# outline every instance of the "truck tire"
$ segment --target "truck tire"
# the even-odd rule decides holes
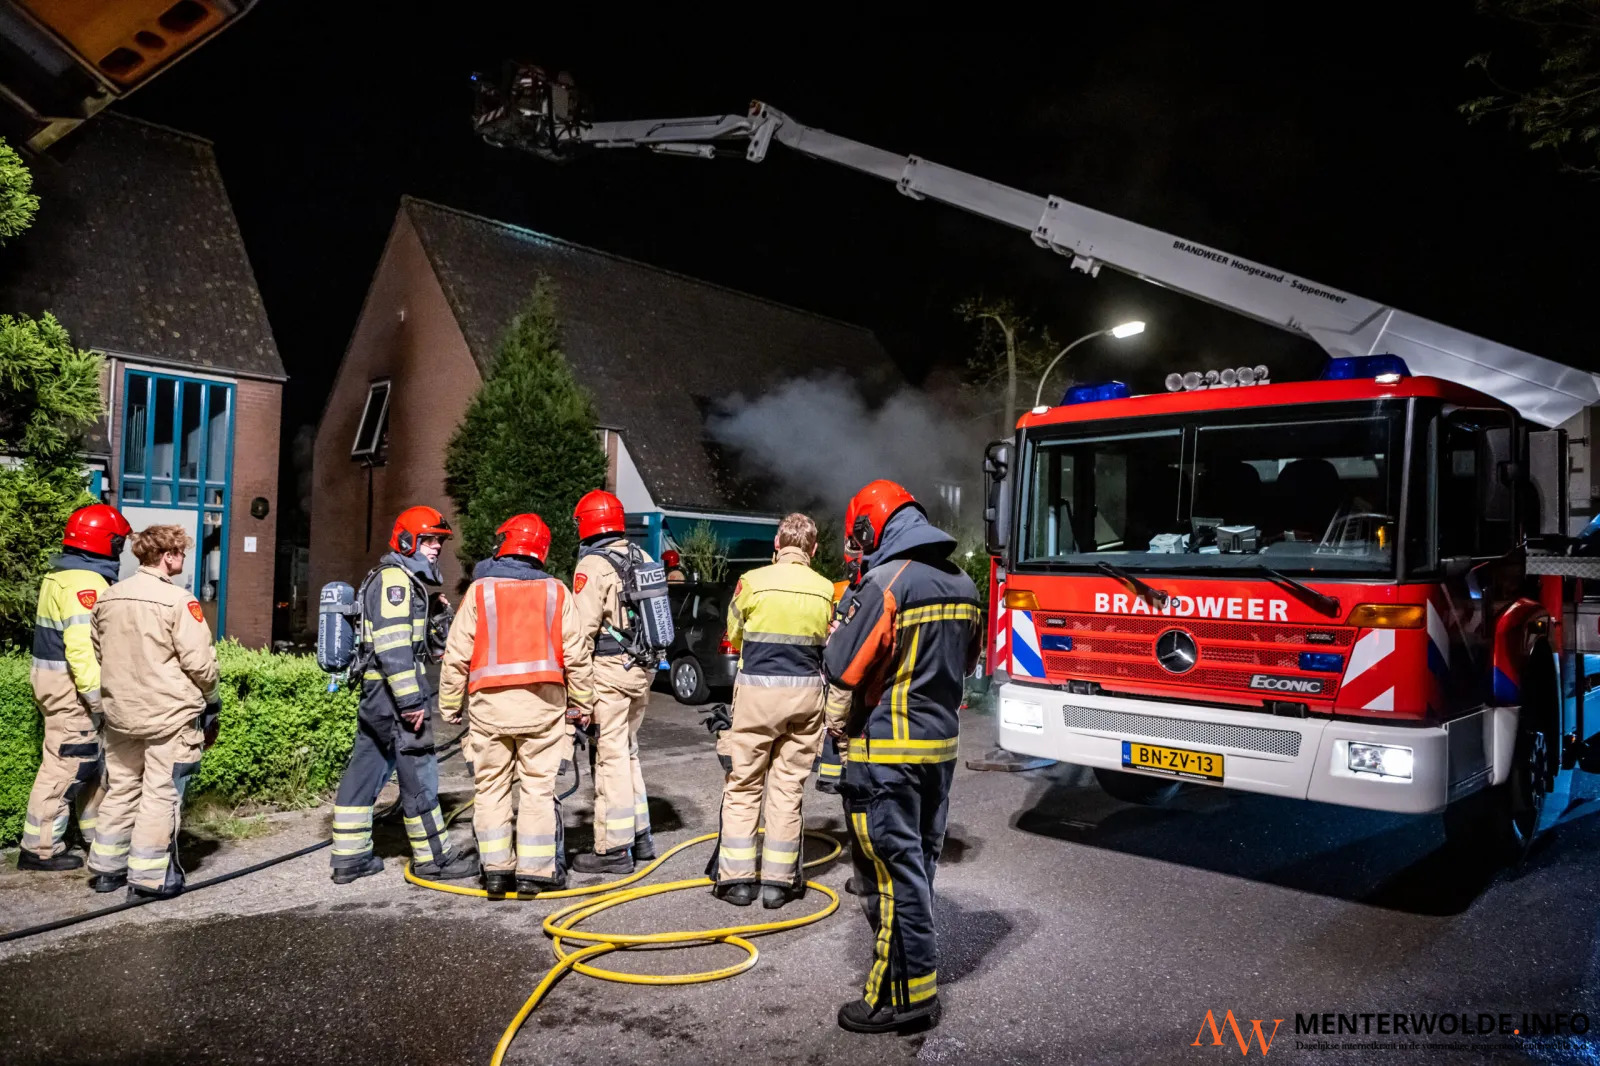
[[[670,666],[670,683],[673,694],[680,703],[691,705],[705,704],[709,697],[709,689],[705,681],[704,672],[697,659],[691,655],[684,655],[673,661]]]
[[[1551,661],[1551,666],[1530,671],[1519,716],[1519,725],[1508,779],[1499,785],[1481,790],[1449,806],[1443,815],[1447,847],[1464,858],[1487,862],[1497,866],[1519,863],[1527,856],[1539,829],[1547,796],[1553,788],[1557,769],[1549,739],[1556,722],[1554,698],[1559,689],[1550,651],[1542,645],[1530,659],[1530,663]]]
[[[1161,806],[1176,796],[1181,786],[1179,782],[1157,777],[1096,767],[1093,772],[1101,788],[1110,796],[1124,802],[1152,806]]]

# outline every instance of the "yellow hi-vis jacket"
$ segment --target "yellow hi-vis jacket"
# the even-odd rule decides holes
[[[770,686],[823,685],[822,656],[833,608],[832,583],[811,568],[808,554],[795,546],[779,549],[776,563],[747,572],[737,584],[728,612],[726,640],[742,653],[736,682],[741,685]]]
[[[45,714],[72,711],[80,706],[97,714],[100,710],[101,671],[91,636],[92,611],[100,595],[108,588],[108,581],[100,574],[88,569],[66,568],[52,571],[42,578],[33,634],[31,682],[36,699]]]

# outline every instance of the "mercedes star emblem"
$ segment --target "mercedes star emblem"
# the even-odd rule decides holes
[[[1161,634],[1156,641],[1155,650],[1156,658],[1162,667],[1172,673],[1183,673],[1195,666],[1198,656],[1197,643],[1190,634],[1181,630],[1170,630]]]

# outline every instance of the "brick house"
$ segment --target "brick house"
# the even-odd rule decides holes
[[[404,197],[318,428],[314,453],[310,589],[334,580],[356,581],[385,549],[394,515],[407,506],[426,502],[452,513],[444,488],[445,446],[492,362],[499,335],[523,306],[541,272],[555,283],[565,354],[578,380],[594,398],[608,461],[607,487],[620,496],[631,515],[672,513],[725,520],[731,528],[760,500],[730,472],[704,427],[716,401],[738,391],[753,396],[788,378],[834,370],[853,376],[869,394],[898,384],[899,375],[871,331],[627,259],[428,202]],[[453,551],[441,557],[446,589],[458,587],[462,569]]]
[[[91,488],[124,511],[136,530],[159,522],[186,526],[198,545],[181,580],[199,599],[215,634],[266,647],[271,637],[281,395],[286,377],[211,145],[203,139],[109,112],[30,163],[42,204],[34,226],[0,250],[0,312],[55,313],[79,346],[103,353],[105,417],[88,442]],[[124,556],[124,576],[137,565],[130,553]]]

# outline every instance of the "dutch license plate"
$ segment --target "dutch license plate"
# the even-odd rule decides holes
[[[1122,745],[1122,764],[1127,767],[1220,782],[1224,776],[1224,758],[1221,754],[1209,753],[1124,741]]]

